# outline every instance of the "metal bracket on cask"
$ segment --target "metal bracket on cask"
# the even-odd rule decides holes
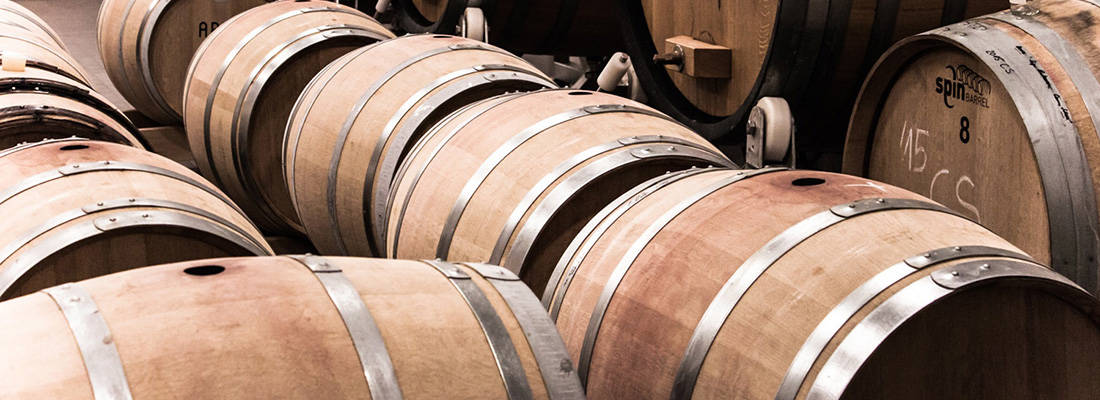
[[[82,356],[91,386],[93,397],[98,400],[131,400],[132,396],[123,365],[109,327],[90,293],[77,284],[68,283],[60,286],[44,289],[43,292],[50,296],[63,313]]]
[[[622,281],[633,264],[652,240],[671,222],[690,207],[714,193],[736,183],[759,175],[786,170],[785,168],[773,168],[748,171],[740,171],[712,184],[693,194],[671,208],[659,217],[643,231],[631,245],[614,269],[603,288],[600,296],[595,305],[587,326],[580,356],[578,362],[578,368],[582,383],[587,384],[587,378],[594,348],[602,322],[610,303]]]
[[[403,397],[388,350],[377,324],[353,283],[343,274],[341,269],[323,257],[309,255],[288,257],[310,269],[321,284],[339,313],[356,349],[372,399],[387,400],[397,400]]]
[[[87,139],[134,146],[140,146],[145,150],[151,149],[141,134],[126,128],[135,141],[131,140],[100,121],[88,115],[70,110],[56,107],[28,105],[19,105],[10,107],[0,108],[0,130],[4,130],[11,124],[27,123],[28,118],[33,123],[38,124],[45,118],[54,117],[54,123],[66,123],[68,128],[75,132],[85,129],[95,132]],[[123,126],[133,126],[127,123]]]
[[[528,287],[513,273],[502,267],[487,264],[473,263],[463,263],[468,267],[474,270],[488,281],[505,300],[521,327],[538,365],[550,399],[584,399],[584,391],[565,346],[556,327]]]
[[[796,125],[789,106],[784,99],[776,97],[766,97],[760,99],[750,113],[746,126],[746,163],[755,168],[761,168],[770,163],[781,163],[785,166],[795,169],[796,161],[796,152],[795,141]]]
[[[143,164],[107,160],[99,162],[92,162],[68,165],[59,168],[56,173],[48,172],[33,176],[13,187],[0,193],[0,202],[6,201],[15,195],[27,189],[60,177],[99,171],[133,171],[150,173],[167,177],[186,183],[203,190],[221,200],[235,210],[243,215],[244,213],[235,203],[222,193],[206,184],[176,172],[159,167]]]
[[[872,311],[853,328],[828,359],[819,372],[806,397],[811,400],[839,399],[860,368],[889,336],[911,318],[937,301],[958,291],[1000,280],[1010,280],[1022,285],[1031,285],[1062,299],[1078,308],[1095,322],[1100,323],[1100,310],[1095,309],[1095,300],[1089,293],[1066,278],[1045,267],[1029,262],[1017,260],[994,259],[966,262],[936,271],[898,291]]]
[[[704,361],[720,330],[738,303],[756,281],[783,256],[804,241],[832,226],[854,217],[876,212],[892,210],[929,210],[959,216],[956,212],[934,203],[916,200],[879,198],[862,200],[834,207],[803,220],[779,234],[746,260],[726,282],[712,301],[700,320],[684,353],[671,395],[672,399],[688,399],[692,397],[697,379]]]
[[[116,121],[140,141],[142,141],[140,133],[129,118],[116,108],[95,95],[90,89],[80,87],[57,81],[42,79],[20,78],[0,80],[0,91],[13,93],[32,92],[53,95],[67,98],[86,105],[102,113]],[[141,142],[146,149],[150,148],[147,143]]]
[[[533,395],[522,364],[508,330],[489,300],[481,290],[461,268],[456,265],[436,260],[424,260],[423,262],[434,268],[446,277],[457,290],[465,300],[478,321],[493,353],[506,390],[510,399],[531,399]]]
[[[1030,257],[1013,251],[985,246],[958,246],[938,249],[909,258],[884,270],[862,284],[852,292],[824,317],[807,338],[792,361],[775,397],[776,400],[794,400],[813,366],[830,342],[850,319],[872,300],[893,285],[916,272],[933,265],[964,258],[979,257],[1002,257],[1034,262]]]

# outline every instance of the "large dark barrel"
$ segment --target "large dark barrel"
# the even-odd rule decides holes
[[[1097,208],[1100,176],[1100,46],[1096,41],[1100,6],[1088,0],[1033,1],[1041,12],[1034,16],[1018,16],[1004,11],[905,39],[886,54],[869,76],[853,114],[844,159],[844,171],[897,185],[930,197],[983,224],[1095,293],[1099,287],[1100,215]]]
[[[1029,398],[1088,399],[1100,392],[1095,373],[1100,366],[1100,302],[1072,282],[1036,262],[983,227],[913,193],[857,177],[820,172],[769,169],[753,171],[710,169],[675,173],[652,180],[619,198],[589,223],[568,249],[543,296],[592,398],[733,399],[932,399]]]
[[[613,0],[479,0],[480,7],[489,25],[489,42],[517,53],[602,56],[609,55],[623,47],[618,25],[621,19],[617,14]],[[393,0],[399,27],[409,32],[456,33],[456,27],[466,8],[475,1],[467,0]]]
[[[892,0],[870,1],[748,0],[705,1],[699,0],[621,0],[627,47],[649,99],[655,107],[686,123],[707,138],[740,138],[741,125],[758,99],[767,96],[783,97],[792,103],[800,130],[800,147],[819,152],[840,152],[846,119],[864,73],[892,43],[913,34],[962,19],[1008,8],[1006,0]],[[666,39],[682,34],[699,41],[732,49],[732,60],[727,71],[729,78],[698,78],[657,65],[652,61],[655,54],[666,52]]]
[[[302,256],[216,259],[150,267],[48,289],[0,304],[0,370],[7,380],[0,388],[0,397],[36,399],[236,399],[240,398],[359,399],[584,399],[583,392],[558,333],[533,294],[508,271],[490,265]]]

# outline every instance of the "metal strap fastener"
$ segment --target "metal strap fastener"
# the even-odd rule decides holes
[[[98,400],[128,400],[132,398],[122,362],[108,325],[91,295],[79,285],[70,283],[42,290],[51,297],[63,313],[79,349],[92,387],[93,397]]]
[[[566,111],[541,120],[529,126],[503,143],[490,155],[482,163],[463,188],[454,204],[443,229],[437,246],[436,257],[444,259],[448,257],[451,243],[459,222],[468,204],[474,195],[489,176],[509,155],[529,140],[541,133],[561,124],[588,116],[609,113],[628,113],[639,114],[675,122],[665,115],[649,109],[620,104],[602,104],[588,106]]]
[[[401,204],[401,210],[396,221],[394,234],[391,244],[387,235],[387,242],[393,251],[389,254],[392,258],[397,256],[400,235],[402,226],[410,200],[421,179],[431,165],[446,146],[454,138],[471,123],[487,113],[513,99],[531,95],[540,92],[525,92],[516,94],[507,94],[488,99],[473,104],[467,109],[474,109],[476,105],[491,104],[478,111],[473,113],[457,123],[435,147],[420,166],[412,180]],[[444,124],[440,123],[421,138],[420,143],[425,143],[429,142],[442,131]],[[409,169],[411,162],[405,162],[402,169],[394,181],[393,185],[395,189],[400,185]],[[397,191],[393,190],[387,208],[392,210],[395,205]],[[416,158],[418,150],[406,157],[410,161]],[[451,117],[456,118],[461,114],[457,113],[452,113]],[[386,222],[387,228],[389,224],[388,217]]]
[[[313,7],[298,9],[273,17],[244,36],[238,42],[224,57],[222,62],[212,80],[206,99],[206,103],[202,114],[203,118],[202,130],[203,136],[202,146],[207,158],[199,163],[200,167],[205,166],[207,174],[220,187],[226,187],[217,173],[211,146],[210,122],[214,101],[221,83],[229,67],[242,50],[266,30],[281,22],[294,17],[314,12],[332,12],[359,15],[348,10],[330,7]],[[192,59],[187,76],[192,76],[199,63],[206,55],[209,44],[215,40],[214,36],[227,29],[221,29],[214,32],[203,44]],[[239,14],[222,24],[227,25],[248,12]],[[189,81],[184,92],[188,93]]]
[[[143,85],[142,85],[149,97],[163,112],[174,119],[179,119],[180,115],[170,106],[165,98],[157,88],[151,69],[150,45],[154,29],[164,11],[169,4],[170,0],[158,0],[150,2],[138,29],[139,35],[135,49]],[[126,36],[120,35],[120,43]],[[126,49],[120,45],[120,49]]]
[[[694,168],[670,173],[654,178],[628,191],[606,206],[585,225],[568,247],[555,267],[542,295],[542,305],[549,310],[552,321],[557,321],[562,302],[578,269],[594,245],[619,218],[650,195],[667,186],[693,176],[708,172],[721,170],[710,168]]]
[[[371,213],[363,223],[374,233],[375,252],[380,255],[385,249],[385,227],[382,223],[389,211],[385,207],[390,195],[395,173],[417,132],[429,127],[425,122],[430,119],[449,114],[448,104],[455,103],[457,98],[465,93],[495,87],[497,92],[504,92],[511,89],[557,88],[553,82],[520,67],[502,64],[486,64],[451,72],[442,76],[418,91],[403,104],[385,126],[372,153],[361,198]]]
[[[902,199],[862,199],[846,205],[837,206],[806,219],[789,228],[771,240],[742,264],[723,286],[708,307],[695,329],[682,359],[670,399],[691,399],[703,363],[719,331],[740,300],[755,282],[776,262],[788,252],[804,241],[832,226],[851,218],[872,213],[895,210],[928,210],[959,216],[955,212],[937,204],[918,200]]]
[[[940,269],[900,290],[872,311],[850,331],[820,370],[806,398],[810,400],[839,399],[860,368],[887,338],[916,314],[943,298],[952,294],[972,287],[1004,281],[1012,281],[1016,284],[1032,285],[1046,292],[1065,300],[1085,313],[1096,323],[1100,323],[1100,314],[1096,306],[1096,300],[1086,291],[1066,278],[1044,267],[1033,263],[1015,260],[996,259],[967,262]]]
[[[124,128],[146,149],[150,147],[134,124],[120,111],[115,107],[107,102],[89,88],[77,86],[53,80],[34,78],[11,78],[0,80],[0,93],[32,93],[62,97],[84,104],[102,113],[112,119]]]
[[[499,264],[516,273],[520,273],[532,247],[551,219],[571,200],[602,178],[635,164],[660,160],[679,159],[701,166],[735,167],[727,158],[701,145],[677,138],[656,136],[626,138],[583,152],[562,164],[536,184],[512,212],[496,243],[489,262]],[[599,154],[604,157],[593,162],[570,175],[557,185],[535,206],[540,196],[553,184],[572,169],[591,158],[597,157],[601,149],[605,151],[617,147],[623,148],[611,154]],[[519,223],[533,206],[534,210],[520,228]],[[509,241],[513,242],[505,259],[505,254]],[[648,144],[652,145],[640,148],[635,145]],[[510,240],[518,227],[520,231]]]
[[[1090,65],[1073,46],[1052,29],[1039,20],[1028,16],[1016,16],[1007,11],[987,16],[1012,25],[1034,36],[1054,58],[1070,78],[1082,99],[1094,127],[1100,127],[1100,83],[1092,72]],[[1092,218],[1080,219],[1082,214],[1073,214],[1077,225],[1077,251],[1075,255],[1077,262],[1055,265],[1058,270],[1094,293],[1100,290],[1097,263],[1082,262],[1082,260],[1096,260],[1097,249],[1100,245],[1096,243],[1095,235],[1100,229],[1097,222],[1100,218],[1096,213],[1096,201],[1094,192],[1089,190],[1069,194],[1082,200],[1072,203],[1078,205],[1080,211],[1091,214]],[[1082,163],[1075,163],[1071,161],[1070,165],[1062,167],[1066,169],[1083,167]],[[1064,253],[1054,259],[1070,260],[1071,255]],[[1052,239],[1052,253],[1060,246]],[[1091,177],[1086,170],[1081,170],[1083,175],[1091,181]],[[1066,203],[1047,203],[1053,208]],[[1087,159],[1080,160],[1087,165]],[[1081,189],[1091,189],[1092,185]],[[1094,240],[1089,240],[1090,235]],[[1079,142],[1075,146],[1081,146]]]
[[[23,124],[39,124],[48,119],[50,124],[57,125],[72,132],[88,133],[94,140],[133,146],[142,146],[133,136],[129,137],[105,124],[101,121],[85,114],[66,109],[47,106],[20,105],[10,107],[0,108],[0,130],[5,130]]]
[[[139,207],[155,207],[163,210],[153,210],[115,213],[100,217],[91,221],[70,226],[31,248],[26,249],[8,265],[0,270],[0,295],[4,295],[23,277],[36,266],[52,255],[65,248],[81,241],[112,230],[141,226],[177,227],[205,233],[234,244],[254,255],[272,255],[268,248],[236,225],[216,215],[188,205],[169,201],[148,199],[118,199],[98,203],[62,213],[18,237],[0,250],[0,263],[8,262],[15,254],[36,239],[63,225],[85,216],[108,211]]]
[[[310,114],[314,106],[332,80],[352,63],[350,62],[362,54],[386,42],[380,41],[357,49],[342,56],[327,65],[313,77],[303,90],[291,110],[283,138],[282,152],[284,156],[282,160],[282,166],[284,170],[284,178],[296,209],[298,208],[295,183],[297,170],[295,168],[297,156],[297,152],[305,125],[305,120]],[[290,137],[294,136],[294,142],[291,148]],[[314,236],[311,231],[309,236]],[[307,232],[309,227],[305,226]],[[305,105],[308,100],[309,105]]]
[[[765,174],[786,170],[786,168],[767,168],[759,170],[732,172],[684,199],[655,220],[642,233],[626,252],[609,277],[595,305],[587,326],[578,364],[579,373],[583,384],[587,384],[587,378],[594,348],[604,316],[613,297],[619,286],[636,259],[654,238],[670,223],[682,213],[703,199],[720,190],[743,180]]]
[[[21,42],[28,43],[53,55],[73,69],[80,77],[79,81],[86,83],[90,81],[85,75],[83,70],[77,65],[73,63],[76,61],[66,54],[58,53],[54,48],[35,41],[29,40],[25,38],[7,34],[0,33],[0,38],[10,39]]]
[[[533,395],[521,361],[507,329],[489,300],[481,290],[459,266],[437,260],[433,261],[425,260],[424,263],[431,266],[444,275],[463,297],[481,326],[498,366],[509,399],[531,399]]]
[[[491,51],[491,49],[475,44],[461,44],[431,49],[409,58],[388,71],[373,82],[353,106],[340,129],[332,152],[326,188],[326,202],[328,206],[328,214],[331,227],[341,254],[348,254],[344,236],[338,234],[339,221],[336,197],[338,182],[339,165],[352,128],[366,107],[367,103],[371,101],[379,90],[399,74],[413,65],[432,57],[456,51],[473,50]],[[373,235],[367,235],[368,247],[380,250],[379,243],[375,243]],[[372,163],[376,160],[372,154]],[[368,175],[368,180],[373,178]]]
[[[310,269],[321,284],[339,313],[347,329],[357,353],[371,394],[371,398],[381,400],[399,399],[403,397],[392,361],[382,335],[377,324],[353,283],[343,274],[341,269],[325,258],[311,255],[303,256],[287,256]]]
[[[25,142],[4,150],[0,150],[0,158],[2,158],[13,153],[35,147],[44,145],[53,144],[61,142],[75,142],[88,141],[89,139],[74,136],[66,138],[55,138],[57,139],[48,138],[35,142]]]
[[[268,191],[260,190],[263,186],[256,182],[252,173],[253,169],[245,161],[250,160],[248,144],[253,111],[261,93],[270,77],[289,60],[304,50],[319,43],[339,37],[354,37],[372,40],[376,42],[390,39],[388,35],[373,31],[366,27],[341,24],[316,27],[300,33],[282,44],[274,47],[250,73],[249,78],[238,94],[231,121],[229,143],[236,181],[240,183],[245,192],[240,194],[241,198],[248,198],[260,211],[262,216],[273,226],[282,226],[287,225],[281,216],[281,212],[273,207],[266,199]],[[260,194],[263,199],[256,200],[254,194]]]
[[[19,182],[0,191],[0,204],[23,192],[37,186],[63,177],[85,173],[105,171],[129,171],[149,173],[166,177],[183,182],[207,192],[225,203],[239,213],[243,214],[239,207],[223,194],[208,185],[176,172],[159,167],[143,164],[113,161],[106,161],[75,164],[61,167],[56,170],[45,172],[31,176]],[[31,146],[18,149],[22,150]]]
[[[584,399],[584,390],[573,366],[572,360],[556,327],[528,287],[516,275],[504,268],[490,264],[464,263],[486,279],[505,300],[521,327],[538,365],[550,399]]]
[[[957,246],[939,249],[909,258],[884,270],[865,282],[852,292],[824,317],[803,344],[791,363],[775,397],[776,400],[795,399],[806,378],[813,366],[827,346],[850,319],[872,300],[898,282],[927,267],[963,258],[982,257],[1004,257],[1033,262],[1030,257],[1010,250],[984,246]]]

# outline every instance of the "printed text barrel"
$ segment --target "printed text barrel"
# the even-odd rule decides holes
[[[1031,1],[1041,12],[1034,16],[1017,16],[1005,11],[929,32],[901,41],[879,62],[866,83],[852,117],[844,163],[844,172],[866,176],[914,191],[942,203],[983,224],[1094,293],[1100,286],[1098,251],[1100,247],[1100,217],[1097,210],[1100,170],[1100,45],[1093,38],[1100,34],[1100,27],[1090,21],[1100,17],[1100,6],[1088,0]]]

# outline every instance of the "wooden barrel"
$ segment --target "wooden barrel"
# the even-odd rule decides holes
[[[99,398],[163,398],[204,398],[445,399],[584,399],[584,395],[558,333],[533,294],[507,270],[489,265],[306,256],[217,259],[149,267],[49,289],[0,304],[0,320],[11,321],[0,333],[0,369],[11,382],[0,387],[4,398]]]
[[[607,94],[572,90],[552,90],[521,94],[504,95],[483,101],[455,113],[429,131],[412,150],[396,176],[388,201],[387,232],[382,243],[390,258],[431,258],[484,261],[505,267],[520,275],[536,292],[541,289],[565,247],[585,222],[614,198],[638,184],[668,171],[715,165],[731,165],[730,161],[703,139],[666,116],[640,104]]]
[[[285,131],[293,104],[309,81],[328,63],[359,47],[395,36],[377,22],[355,9],[325,1],[280,1],[251,9],[223,24],[198,49],[189,69],[184,101],[185,109],[184,121],[191,149],[203,174],[223,188],[267,232],[293,235],[300,234],[302,230],[283,178],[282,151]]]
[[[183,104],[183,89],[189,62],[202,41],[212,33],[216,27],[231,17],[252,7],[264,4],[271,0],[106,0],[101,5],[97,25],[99,51],[108,76],[120,92],[137,111],[162,124],[179,125]]]
[[[311,240],[323,254],[365,256],[385,254],[377,245],[383,235],[387,201],[394,175],[403,158],[425,131],[452,112],[470,103],[504,93],[555,87],[553,81],[521,59],[500,49],[470,40],[446,35],[412,35],[388,41],[350,53],[326,67],[307,88],[295,107],[286,136],[284,162],[287,183],[298,214]]]
[[[13,148],[0,154],[0,213],[11,216],[0,223],[0,298],[10,298],[69,281],[89,278],[145,265],[215,257],[272,254],[262,236],[244,215],[224,194],[190,170],[161,156],[123,145],[78,139],[42,141]]]
[[[1100,6],[1088,1],[1036,1],[1042,13],[1031,17],[998,13],[912,37],[898,44],[879,63],[865,85],[852,117],[843,170],[896,185],[935,199],[979,222],[1093,292],[1100,288],[1097,199],[1100,179],[1100,122],[1100,46],[1091,40],[1100,30],[1080,21],[1100,17]]]
[[[561,259],[543,298],[560,330],[591,398],[912,399],[947,398],[1089,398],[1100,392],[1100,382],[1093,377],[1100,364],[1100,302],[1067,279],[1032,260],[1016,248],[979,225],[911,192],[857,177],[820,172],[773,169],[746,171],[710,169],[679,172],[653,179],[623,195],[588,223]]]
[[[33,142],[51,138],[79,137],[121,143],[142,148],[149,148],[135,125],[120,111],[106,99],[84,83],[61,74],[64,72],[44,66],[29,65],[22,71],[0,70],[0,149],[6,149],[25,142]]]
[[[608,56],[622,48],[622,36],[619,30],[619,19],[613,0],[478,0],[479,6],[490,27],[488,38],[491,43],[517,53],[573,55],[584,56]],[[393,0],[398,26],[409,32],[456,33],[456,28],[467,7],[476,1],[466,0]]]
[[[0,57],[6,57],[17,64],[24,63],[28,67],[33,67],[41,69],[48,69],[80,82],[87,86],[90,86],[88,74],[75,58],[65,50],[61,44],[51,37],[13,27],[5,27],[2,22],[2,10],[0,10]]]
[[[825,2],[802,0],[762,1],[758,0],[714,1],[657,0],[653,1],[617,0],[622,3],[627,47],[639,77],[652,105],[687,124],[705,137],[714,139],[734,133],[733,139],[740,137],[742,124],[759,98],[767,96],[783,97],[791,102],[800,129],[799,146],[814,153],[826,152],[839,154],[847,116],[865,72],[890,44],[907,36],[963,19],[1008,8],[1006,0],[898,0]],[[727,73],[729,78],[699,78],[653,63],[654,55],[666,52],[666,40],[680,35],[733,50]]]
[[[42,39],[46,39],[65,51],[64,43],[58,34],[40,17],[26,8],[11,0],[2,0],[0,3],[0,31],[13,32],[20,31],[24,33],[34,35]]]

